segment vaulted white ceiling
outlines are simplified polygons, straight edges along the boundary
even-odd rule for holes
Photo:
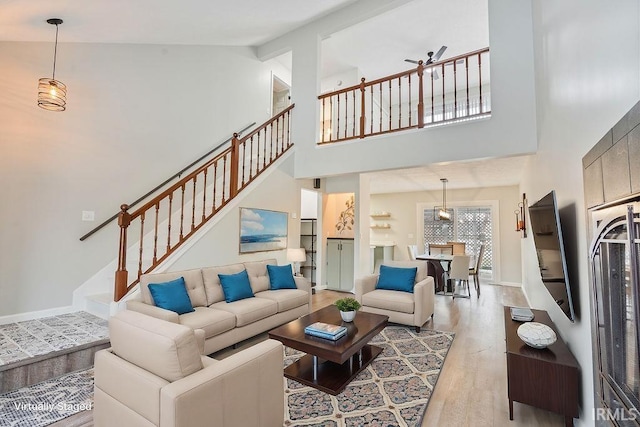
[[[488,19],[488,7],[487,0],[414,0],[383,14],[371,18],[354,26],[333,34],[322,42],[322,75],[326,76],[352,69],[358,69],[367,80],[372,80],[412,68],[415,66],[404,61],[405,59],[426,60],[428,51],[437,52],[442,45],[448,46],[441,59],[449,58],[489,46]]]
[[[59,37],[60,42],[255,46],[277,37],[321,17],[359,0],[224,0],[137,0],[133,1],[113,0],[0,0],[0,41],[53,41],[55,31],[45,20],[56,16],[63,19]],[[443,45],[449,46],[442,58],[447,58],[488,46],[489,42],[487,0],[412,0],[393,10],[331,35],[322,42],[322,76],[355,69],[369,80],[412,68],[404,59],[424,59],[428,50],[436,51]],[[440,177],[449,178],[449,188],[468,188],[519,184],[524,157],[432,165],[417,168],[371,174],[372,192],[413,191],[440,189]]]
[[[292,0],[134,0],[0,0],[0,41],[52,41],[52,27],[45,22],[47,18],[62,18],[64,22],[60,29],[60,42],[167,44],[251,46],[260,44],[292,30],[348,4],[356,0],[322,0],[314,1]]]

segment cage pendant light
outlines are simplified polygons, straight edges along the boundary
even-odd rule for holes
[[[56,35],[54,51],[53,71],[52,78],[40,78],[38,86],[38,106],[44,109],[52,111],[64,111],[66,108],[66,101],[67,89],[65,84],[55,79],[56,60],[57,56],[58,32],[58,26],[63,23],[63,20],[58,18],[51,18],[46,21],[48,23],[56,26]]]
[[[442,207],[439,211],[438,213],[438,217],[442,220],[450,220],[451,216],[447,209],[446,204],[446,183],[449,181],[445,178],[442,178],[441,181],[443,185],[443,198]]]

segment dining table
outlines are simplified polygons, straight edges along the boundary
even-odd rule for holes
[[[420,254],[416,256],[416,260],[424,260],[429,262],[431,275],[434,277],[435,285],[435,293],[447,293],[445,286],[448,280],[448,272],[454,256],[447,254],[430,254],[426,253],[424,254]]]

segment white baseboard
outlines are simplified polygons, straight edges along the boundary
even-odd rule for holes
[[[528,295],[524,286],[522,286],[522,291],[524,295],[526,302],[527,300],[527,304],[529,307],[533,307],[531,303]]]
[[[515,287],[521,288],[522,286],[522,284],[521,283],[511,282],[500,282],[500,285],[504,286]]]
[[[60,307],[37,311],[28,312],[16,314],[12,315],[0,316],[0,324],[5,324],[18,322],[32,320],[40,318],[49,317],[79,311],[72,306],[66,306],[64,307]]]

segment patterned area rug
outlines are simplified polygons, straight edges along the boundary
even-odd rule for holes
[[[453,333],[424,330],[417,334],[414,329],[400,326],[389,326],[372,340],[372,343],[383,348],[383,352],[364,370],[336,397],[285,378],[285,426],[345,427],[350,426],[420,426],[425,411],[454,337]],[[286,347],[285,366],[289,365],[304,354]]]
[[[93,401],[93,369],[74,372],[56,378],[0,395],[0,426],[31,427],[46,426],[81,411],[92,409]]]
[[[454,337],[453,333],[424,330],[418,334],[411,328],[399,326],[389,326],[373,339],[372,343],[383,348],[383,352],[339,395],[333,396],[288,379],[284,381],[286,405],[284,426],[344,427],[349,426],[419,426]],[[84,410],[93,409],[93,369],[72,373],[31,386],[0,395],[0,426],[40,427],[48,425]],[[285,367],[304,354],[286,347],[285,352]]]

